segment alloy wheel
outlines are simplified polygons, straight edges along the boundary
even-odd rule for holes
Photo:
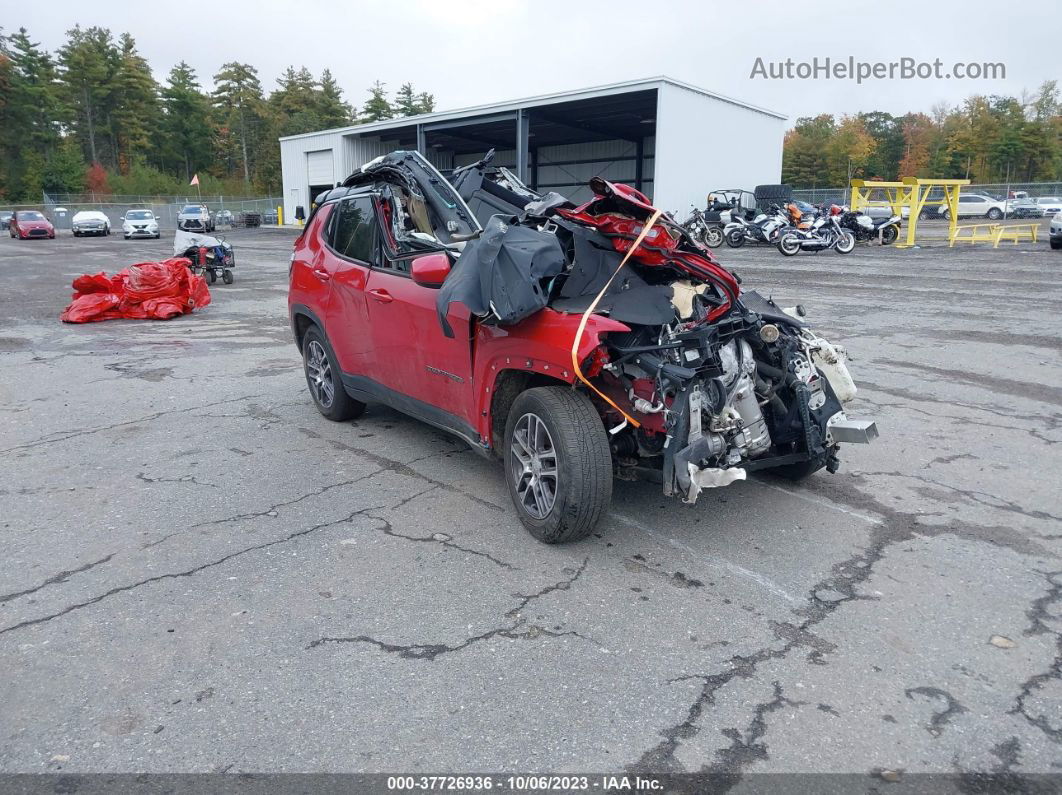
[[[307,349],[306,368],[310,389],[318,403],[325,408],[329,408],[333,402],[335,389],[329,360],[320,342],[311,339]]]
[[[532,517],[540,520],[546,518],[552,510],[556,501],[558,482],[557,456],[551,435],[543,422],[536,414],[528,413],[519,418],[513,431],[510,452],[510,469],[515,485],[518,503]]]

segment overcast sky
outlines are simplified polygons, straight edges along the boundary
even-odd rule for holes
[[[392,90],[406,80],[436,96],[440,110],[663,74],[789,115],[793,119],[822,112],[849,113],[879,109],[895,113],[929,109],[938,101],[954,104],[973,93],[1021,94],[1048,79],[1061,79],[1056,8],[1046,3],[1008,15],[1005,2],[924,2],[913,17],[903,13],[914,5],[877,2],[762,2],[583,2],[484,0],[389,0],[385,2],[327,2],[320,0],[131,3],[112,0],[20,2],[1,21],[8,32],[25,25],[34,40],[53,51],[75,23],[131,32],[161,81],[172,65],[183,58],[196,68],[205,86],[221,64],[232,59],[256,65],[267,91],[285,66],[306,66],[316,74],[329,67],[351,102],[360,106],[367,86],[379,78]],[[839,80],[766,80],[749,78],[757,57],[770,61],[809,61],[814,57],[892,62],[906,56],[920,60],[942,59],[947,72],[955,61],[1005,63],[1006,80],[874,80],[861,84]]]

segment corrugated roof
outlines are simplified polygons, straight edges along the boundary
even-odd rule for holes
[[[488,114],[562,102],[643,90],[667,84],[689,90],[707,97],[780,119],[787,119],[785,115],[664,76],[658,76],[604,85],[468,107],[336,128],[282,137],[281,141],[297,139],[325,133],[374,133],[429,122],[442,121]]]

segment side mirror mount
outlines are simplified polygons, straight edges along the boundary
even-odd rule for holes
[[[449,256],[441,251],[417,257],[412,261],[411,272],[411,277],[414,283],[424,287],[437,288],[442,285],[451,269]]]

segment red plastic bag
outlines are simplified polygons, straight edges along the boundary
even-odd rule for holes
[[[111,276],[103,273],[81,275],[72,282],[75,291],[71,304],[59,315],[62,322],[81,323],[121,318],[150,319],[169,319],[206,306],[212,301],[205,280],[189,271],[189,260],[185,258],[172,258],[162,262],[133,265]]]

